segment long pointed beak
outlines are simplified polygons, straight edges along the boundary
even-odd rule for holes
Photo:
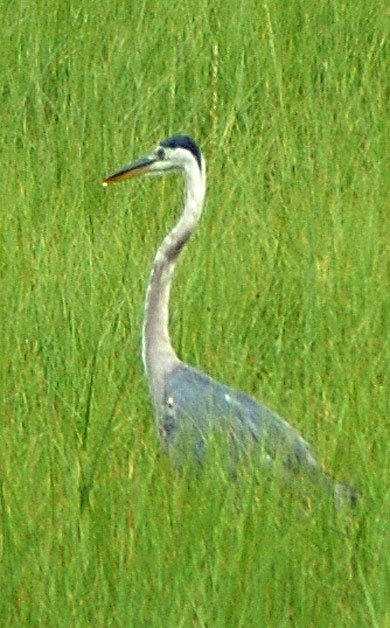
[[[125,166],[119,170],[110,175],[102,181],[103,186],[106,186],[111,183],[115,183],[130,178],[134,178],[140,176],[149,172],[151,165],[157,161],[156,157],[152,155],[148,155]]]

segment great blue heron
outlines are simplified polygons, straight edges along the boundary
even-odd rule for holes
[[[200,371],[182,362],[177,356],[172,346],[168,328],[169,295],[174,272],[180,253],[197,226],[203,209],[206,189],[206,170],[204,157],[195,141],[186,135],[176,135],[161,142],[154,151],[113,173],[102,181],[104,185],[143,175],[153,175],[181,171],[185,180],[185,202],[182,214],[176,225],[164,239],[156,254],[146,295],[142,340],[142,355],[155,411],[158,431],[164,447],[169,453],[190,449],[194,457],[200,460],[204,457],[210,432],[216,428],[228,435],[229,444],[234,441],[234,450],[248,449],[250,443],[259,445],[267,473],[276,465],[292,476],[303,474],[333,494],[337,506],[347,503],[354,504],[356,500],[355,491],[351,486],[334,481],[317,461],[312,449],[296,430],[277,414],[255,399],[222,384]]]

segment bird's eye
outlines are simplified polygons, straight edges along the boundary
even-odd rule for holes
[[[164,160],[165,158],[165,152],[163,148],[161,147],[157,150],[156,154],[158,159],[160,160]]]

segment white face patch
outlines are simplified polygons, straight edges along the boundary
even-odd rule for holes
[[[230,395],[226,393],[224,396],[226,401],[229,403],[231,403],[231,399]]]

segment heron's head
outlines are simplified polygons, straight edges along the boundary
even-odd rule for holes
[[[176,171],[185,171],[189,174],[195,170],[204,176],[204,160],[198,146],[194,140],[188,136],[184,135],[175,135],[161,142],[154,151],[135,161],[125,166],[104,179],[103,185],[121,181],[130,178],[146,175],[156,175]]]

